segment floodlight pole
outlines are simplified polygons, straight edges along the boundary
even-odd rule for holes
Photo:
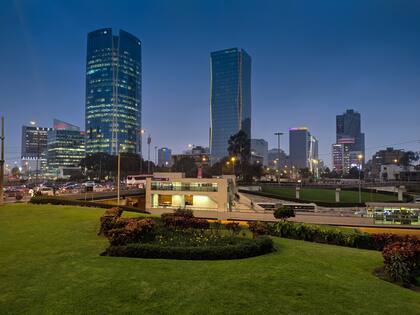
[[[273,134],[276,135],[278,139],[278,161],[277,165],[278,175],[278,182],[280,185],[280,160],[281,156],[280,147],[280,138],[282,134],[283,136],[283,133],[281,132],[277,132]]]
[[[117,204],[119,207],[120,203],[120,163],[121,157],[120,153],[118,153],[117,166]]]

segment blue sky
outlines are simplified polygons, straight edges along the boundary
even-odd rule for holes
[[[276,145],[275,131],[287,131],[290,127],[307,126],[319,140],[321,158],[330,163],[330,148],[335,139],[335,116],[350,108],[361,112],[368,156],[381,147],[392,144],[404,143],[395,147],[420,151],[420,127],[420,1],[355,0],[349,1],[131,1],[13,1],[3,0],[0,12],[0,58],[2,62],[0,70],[0,112],[6,116],[7,158],[10,162],[19,158],[20,152],[21,126],[33,119],[43,126],[51,126],[55,117],[84,127],[84,112],[86,37],[88,32],[103,27],[121,28],[141,38],[143,49],[143,126],[152,136],[152,145],[171,147],[176,152],[181,152],[190,143],[207,146],[209,127],[209,55],[211,51],[233,47],[243,47],[252,57],[252,136],[268,140],[271,148]],[[288,152],[288,138],[284,137],[281,144]]]

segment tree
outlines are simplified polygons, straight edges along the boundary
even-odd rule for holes
[[[174,172],[181,172],[185,173],[185,176],[188,177],[192,178],[197,177],[197,167],[193,158],[191,157],[182,157],[181,159],[177,160],[176,160],[171,169]]]
[[[407,167],[409,166],[414,162],[418,161],[420,158],[419,153],[411,151],[406,151],[408,152],[404,152],[403,156],[399,159],[399,162],[402,166]]]
[[[240,161],[244,162],[245,161],[249,161],[250,157],[250,140],[247,134],[242,130],[239,131],[239,132],[231,136],[228,142],[228,151],[231,156],[239,157]]]
[[[19,178],[21,173],[19,167],[16,166],[12,168],[11,173],[13,177],[18,178]]]
[[[345,176],[346,178],[355,179],[359,178],[359,171],[360,173],[360,178],[364,178],[364,172],[359,169],[358,167],[354,166],[355,167],[351,167],[348,174]]]
[[[293,209],[292,208],[280,207],[274,211],[274,217],[283,221],[285,221],[289,218],[291,217],[295,217],[295,213]]]

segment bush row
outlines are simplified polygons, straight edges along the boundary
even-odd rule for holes
[[[74,200],[65,198],[46,196],[35,196],[30,199],[30,203],[35,204],[41,204],[64,205],[69,205],[89,207],[106,208],[104,209],[114,208],[115,205],[106,204],[97,202],[86,201],[82,200]],[[146,211],[135,207],[121,205],[118,207],[125,211],[143,213],[150,213]]]
[[[170,259],[191,260],[219,260],[238,259],[262,255],[273,251],[273,241],[268,237],[259,237],[254,239],[248,239],[242,238],[239,243],[231,245],[219,246],[189,247],[182,247],[178,246],[174,247],[162,246],[158,244],[138,243],[131,243],[121,246],[110,246],[100,255],[107,256],[120,256],[127,257],[150,258]]]
[[[300,240],[343,246],[382,251],[387,245],[397,242],[416,242],[420,239],[417,236],[390,234],[385,233],[377,234],[370,234],[351,228],[338,228],[329,226],[286,221],[273,223],[259,222],[249,222],[249,230],[255,235],[269,235]]]

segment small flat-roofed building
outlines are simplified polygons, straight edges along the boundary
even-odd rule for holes
[[[155,173],[153,178],[146,178],[146,209],[150,210],[166,208],[173,209],[181,208],[195,210],[203,210],[230,211],[232,207],[232,203],[234,196],[234,181],[230,178],[226,177],[218,178],[185,178],[182,176],[174,176],[175,173]]]

